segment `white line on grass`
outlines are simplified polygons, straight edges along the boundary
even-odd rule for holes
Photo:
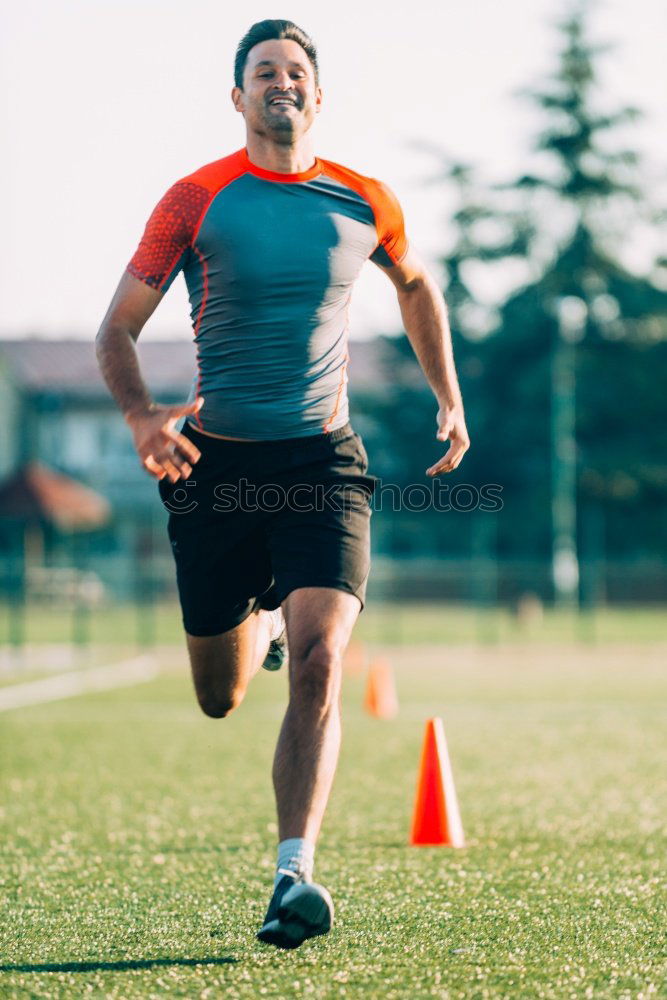
[[[90,693],[110,690],[116,688],[147,682],[158,676],[159,670],[153,657],[145,655],[111,665],[85,670],[73,671],[57,675],[47,679],[7,687],[0,690],[0,712],[31,705],[64,699]]]

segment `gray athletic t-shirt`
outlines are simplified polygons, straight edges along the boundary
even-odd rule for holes
[[[198,367],[190,398],[203,395],[205,403],[192,422],[204,431],[237,438],[271,440],[329,432],[347,423],[348,309],[353,284],[367,258],[389,268],[404,257],[408,248],[400,206],[391,191],[378,181],[319,158],[307,172],[285,175],[264,170],[251,163],[244,149],[200,169],[172,186],[153,211],[139,246],[127,268],[132,275],[164,293],[181,269],[188,287]]]

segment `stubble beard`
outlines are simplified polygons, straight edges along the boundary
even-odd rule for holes
[[[290,146],[294,144],[299,134],[294,121],[286,116],[273,116],[268,113],[264,116],[266,129],[268,133],[277,145],[281,145]]]
[[[269,107],[264,106],[262,116],[265,131],[277,145],[286,146],[293,146],[301,136],[306,133],[312,124],[312,116],[307,113],[307,105],[298,105],[297,109],[300,113],[296,120],[290,115],[272,113]]]

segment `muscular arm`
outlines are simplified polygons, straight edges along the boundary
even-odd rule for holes
[[[395,286],[406,333],[426,378],[433,391],[439,406],[437,418],[439,440],[451,440],[450,448],[444,457],[426,472],[431,476],[450,471],[457,467],[469,445],[461,394],[455,367],[450,330],[444,298],[435,280],[411,248],[403,260],[391,267],[380,267]]]
[[[451,406],[462,403],[454,362],[450,330],[444,298],[434,278],[427,270],[415,252],[411,248],[404,260],[390,268],[382,268],[396,288],[400,309],[406,332],[418,360],[439,404]]]
[[[162,299],[162,294],[126,272],[121,279],[96,338],[96,352],[102,375],[132,432],[137,453],[147,471],[159,480],[167,476],[175,483],[179,478],[188,479],[192,471],[191,465],[201,457],[198,449],[183,435],[175,431],[174,427],[179,417],[197,412],[202,403],[201,399],[189,404],[173,406],[161,406],[153,401],[141,373],[135,345],[143,327]]]
[[[155,310],[163,295],[126,272],[121,279],[96,338],[96,352],[100,368],[104,379],[125,418],[134,411],[149,411],[153,402],[140,370],[135,344],[145,324]]]

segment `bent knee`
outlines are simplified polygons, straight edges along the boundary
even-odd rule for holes
[[[319,640],[311,646],[304,656],[291,665],[291,697],[311,709],[325,711],[338,702],[341,684],[342,658],[341,652],[334,646],[324,640]]]
[[[223,694],[209,691],[201,691],[197,690],[196,692],[199,705],[205,715],[211,718],[219,719],[227,716],[240,705],[243,699],[243,692],[235,692]]]

